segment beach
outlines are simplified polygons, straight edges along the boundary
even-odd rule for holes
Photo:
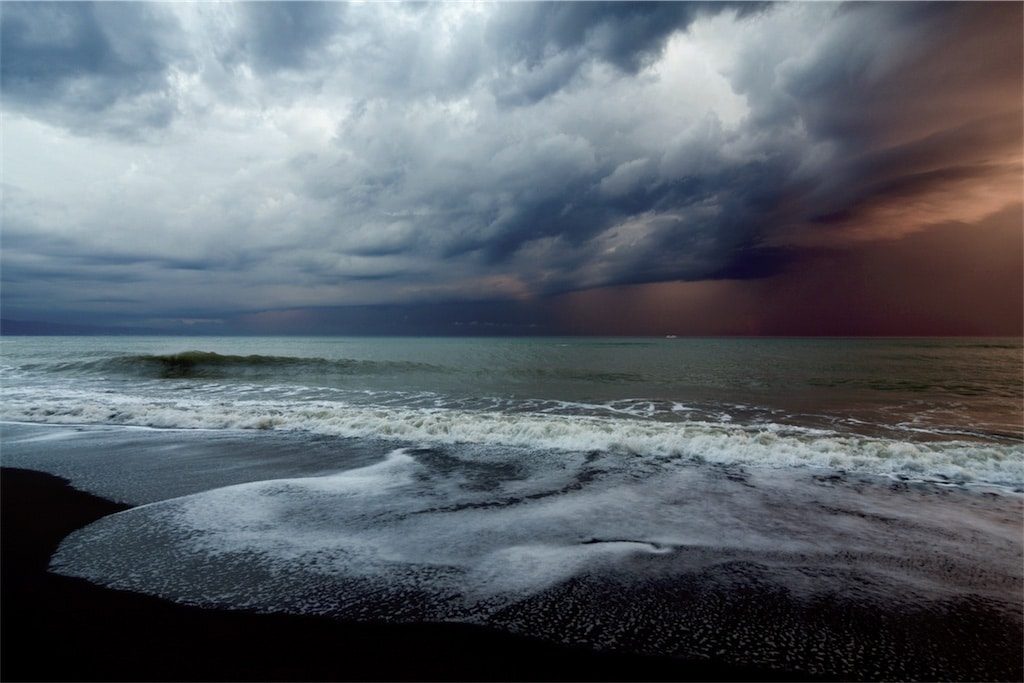
[[[1009,545],[1009,564],[979,557],[979,544],[958,557],[922,552],[912,539],[883,557],[849,547],[834,561],[759,552],[757,557],[710,558],[696,574],[687,559],[678,570],[651,572],[642,559],[665,561],[664,549],[631,547],[631,539],[586,539],[582,549],[609,547],[631,559],[633,571],[649,573],[643,582],[570,579],[495,612],[490,623],[444,623],[414,616],[438,609],[429,594],[411,592],[396,579],[399,598],[380,590],[368,590],[357,622],[343,616],[353,611],[352,586],[325,587],[323,574],[308,574],[299,558],[282,581],[260,576],[258,558],[249,557],[241,568],[228,557],[207,556],[197,570],[184,547],[163,546],[148,535],[152,522],[129,526],[111,537],[89,523],[126,521],[162,503],[135,508],[75,490],[62,479],[26,469],[3,469],[4,680],[1016,680],[1021,676],[1019,578],[1011,566],[1021,549]],[[152,455],[177,442],[184,472],[205,459],[198,434],[158,430],[104,430],[4,424],[5,462],[30,460],[84,482],[91,471],[93,488],[117,491],[115,480],[150,479],[156,492],[170,475],[152,467]],[[129,557],[128,590],[117,590],[64,574],[96,571],[87,566],[51,565],[56,557]],[[971,493],[975,513],[1012,530],[1020,498]],[[955,493],[924,489],[922,500],[936,500],[913,523],[966,505]],[[875,514],[853,509],[838,522],[891,525],[896,520],[870,504]],[[924,548],[944,534],[957,546],[966,540],[948,520],[925,529]],[[217,585],[219,576],[237,588],[233,598],[214,601],[194,593]],[[147,575],[166,581],[168,573],[185,578],[174,590],[146,588]],[[243,434],[211,444],[228,456],[251,440]],[[842,482],[822,476],[817,484],[842,506]],[[808,514],[808,509],[772,510],[771,525]],[[118,476],[98,485],[99,461],[115,462]],[[289,599],[314,595],[326,601],[300,610]],[[61,656],[40,659],[36,653],[56,643]],[[748,487],[756,481],[723,478],[731,486]],[[233,479],[254,476],[228,464]],[[853,487],[871,499],[870,481]],[[225,486],[226,490],[261,485],[257,482]],[[202,492],[170,500],[202,500]],[[253,594],[264,594],[268,602],[251,602]],[[137,545],[147,557],[131,559]],[[347,606],[329,595],[348,596]],[[653,647],[675,655],[650,654]]]

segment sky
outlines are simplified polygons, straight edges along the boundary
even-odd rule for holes
[[[932,335],[1024,334],[1024,173],[1024,4],[1018,3],[271,3],[4,3],[0,7],[0,113],[2,117],[2,231],[0,235],[0,311],[4,318],[205,333]]]

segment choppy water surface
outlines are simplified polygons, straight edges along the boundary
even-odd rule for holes
[[[3,464],[50,470],[104,496],[144,505],[100,521],[68,537],[53,561],[55,571],[190,603],[361,619],[461,621],[601,648],[707,658],[857,678],[1019,678],[1022,586],[1022,354],[1020,340],[263,339],[97,338],[3,339]]]

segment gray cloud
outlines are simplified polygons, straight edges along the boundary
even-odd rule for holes
[[[259,2],[247,3],[240,5],[241,29],[239,39],[248,58],[260,69],[297,68],[306,65],[311,56],[321,50],[333,34],[340,27],[344,15],[345,5],[338,3],[310,2],[299,1],[281,3]]]
[[[532,68],[555,55],[580,52],[583,57],[601,59],[629,73],[635,73],[660,55],[669,36],[677,31],[684,30],[699,16],[732,9],[744,14],[762,9],[757,3],[643,2],[565,2],[508,3],[500,6],[488,26],[488,36],[506,58],[513,62],[523,61]]]
[[[174,19],[159,6],[146,4],[38,3],[9,2],[2,7],[0,77],[6,106],[30,111],[35,115],[77,130],[112,130],[121,135],[132,136],[136,126],[159,127],[167,125],[174,114],[174,101],[167,96],[169,61],[175,56],[174,35],[178,28]]]

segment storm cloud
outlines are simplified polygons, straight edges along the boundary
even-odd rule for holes
[[[6,2],[2,4],[3,200],[2,266],[4,318],[150,323],[178,319],[254,319],[280,311],[375,305],[495,306],[529,328],[522,302],[535,302],[547,321],[554,298],[617,287],[674,282],[730,282],[750,292],[805,271],[825,253],[883,253],[889,244],[936,244],[913,235],[936,230],[969,230],[994,216],[1018,225],[1022,177],[1022,6],[1018,3],[750,4],[692,3],[339,4],[335,3],[170,4]]]

